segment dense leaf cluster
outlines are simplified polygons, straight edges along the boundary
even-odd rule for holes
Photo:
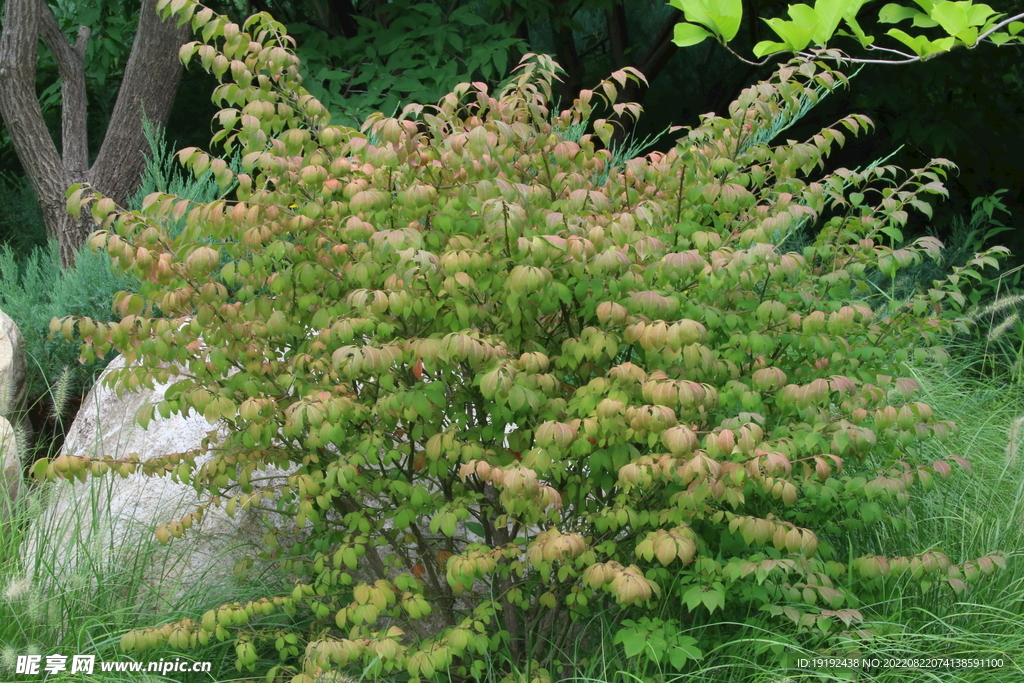
[[[954,429],[914,397],[918,385],[900,375],[951,324],[938,314],[948,301],[962,301],[959,280],[993,257],[983,254],[883,318],[863,303],[876,272],[890,276],[938,253],[938,241],[925,237],[897,250],[899,228],[923,195],[942,192],[943,161],[903,176],[889,166],[807,180],[831,149],[870,123],[855,115],[801,143],[747,143],[843,76],[820,63],[794,62],[740,95],[725,118],[708,115],[670,151],[629,160],[609,173],[611,124],[592,120],[590,133],[566,139],[602,98],[619,116],[639,114],[636,105],[612,103],[637,72],[619,71],[554,117],[548,108],[555,65],[546,57],[527,56],[514,79],[493,96],[484,84],[461,84],[435,107],[407,106],[399,118],[372,115],[361,131],[331,125],[324,106],[305,91],[281,26],[260,14],[239,28],[189,0],[175,0],[164,7],[201,30],[203,41],[182,47],[222,78],[219,140],[242,154],[242,173],[195,148],[179,156],[198,175],[209,170],[223,187],[237,181],[236,199],[199,203],[155,192],[137,212],[78,187],[68,193],[72,213],[88,204],[102,228],[91,240],[143,283],[138,293],[119,296],[117,324],[70,317],[52,325],[69,337],[78,329],[87,359],[116,347],[133,366],[111,373],[109,381],[127,389],[175,379],[164,401],[140,413],[139,422],[192,410],[230,425],[231,438],[199,467],[192,452],[145,462],[64,456],[35,467],[46,478],[141,470],[187,480],[210,497],[199,509],[156,530],[162,542],[184,534],[213,505],[287,513],[300,531],[279,530],[266,540],[282,571],[297,578],[293,591],[125,636],[129,651],[164,642],[182,649],[214,638],[235,640],[239,668],[255,669],[259,648],[276,648],[281,664],[268,674],[308,683],[321,671],[359,664],[374,673],[406,671],[413,680],[447,669],[464,678],[484,671],[486,653],[503,645],[522,658],[527,637],[546,634],[552,642],[580,636],[582,619],[611,600],[628,607],[668,596],[702,619],[713,613],[736,623],[762,611],[793,632],[848,633],[863,618],[859,609],[897,575],[959,591],[1002,561],[997,555],[958,563],[935,549],[895,559],[865,552],[854,540],[877,524],[906,525],[899,512],[916,485],[928,489],[964,459],[928,460],[918,446]],[[312,626],[287,638],[260,620],[275,612],[301,616]],[[818,235],[800,254],[776,246],[807,221]],[[675,667],[701,655],[699,644],[676,638],[668,656]],[[260,474],[270,465],[291,471],[286,484],[267,485]],[[167,227],[183,218],[186,228],[172,239]]]

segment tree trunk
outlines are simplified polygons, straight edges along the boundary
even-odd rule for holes
[[[188,24],[178,28],[174,22],[163,23],[155,10],[156,0],[143,0],[136,36],[104,141],[94,164],[88,167],[84,58],[89,29],[80,28],[75,46],[67,42],[45,0],[7,0],[0,42],[0,111],[16,152],[39,200],[48,237],[59,241],[62,267],[69,268],[94,226],[90,218],[76,220],[66,212],[64,195],[68,185],[86,182],[122,206],[139,181],[146,162],[144,151],[148,147],[142,129],[142,116],[163,126],[170,112],[182,71],[177,50],[190,34]],[[62,85],[62,155],[58,152],[46,128],[35,89],[37,46],[41,37],[55,56]]]
[[[630,45],[628,33],[625,6],[623,1],[613,3],[611,8],[607,10],[606,18],[608,35],[613,69],[617,70],[626,65],[626,51]]]
[[[554,87],[560,98],[559,108],[563,110],[571,106],[583,86],[584,66],[579,56],[572,27],[572,21],[575,11],[579,8],[565,0],[555,0],[551,19],[552,29],[552,37],[555,47],[555,57],[558,63],[566,72],[565,79]]]
[[[650,42],[650,47],[642,59],[634,62],[633,66],[643,73],[649,84],[653,83],[678,48],[672,41],[676,24],[683,20],[683,12],[674,9],[663,23],[661,29]],[[619,101],[643,103],[649,87],[643,84],[629,81],[620,93]],[[612,113],[608,120],[619,123],[615,128],[614,140],[620,141],[633,132],[636,122],[630,115],[619,116]]]

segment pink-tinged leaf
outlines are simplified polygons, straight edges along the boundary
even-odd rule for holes
[[[849,377],[838,375],[830,376],[830,386],[831,390],[837,392],[842,399],[849,393],[855,390],[855,384]]]
[[[921,386],[914,378],[901,378],[896,381],[896,389],[904,399],[910,399],[916,392],[921,391]]]
[[[835,612],[834,615],[838,618],[848,627],[853,623],[862,621],[862,617],[858,610],[852,609],[843,609]]]
[[[843,594],[838,590],[834,588],[826,586],[817,586],[816,589],[821,598],[832,607],[836,607],[841,604],[844,598]]]
[[[951,473],[951,468],[948,462],[942,461],[937,461],[931,464],[933,469],[943,480],[947,480]]]
[[[816,473],[820,481],[824,481],[831,475],[831,469],[825,459],[821,457],[815,456],[814,459]]]
[[[968,475],[973,475],[973,469],[969,461],[965,458],[958,456],[952,455],[947,459],[950,459],[957,463]]]

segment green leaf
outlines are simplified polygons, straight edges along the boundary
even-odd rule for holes
[[[817,43],[824,45],[832,38],[840,22],[847,16],[854,16],[866,0],[816,0],[814,12],[817,16],[818,26],[814,39]]]
[[[495,50],[492,55],[493,63],[499,77],[506,74],[508,54],[506,50]]]
[[[959,3],[949,2],[939,2],[933,9],[930,15],[949,35],[954,36],[966,30],[969,26],[969,20],[967,12]]]
[[[763,57],[767,55],[785,51],[790,48],[787,44],[768,41],[761,41],[754,46],[753,51],[754,55],[758,57]]]
[[[440,528],[443,534],[449,538],[453,537],[456,531],[457,519],[454,513],[448,512],[443,515],[441,521]]]
[[[815,10],[805,4],[799,3],[788,8],[788,13],[798,26],[813,33],[821,23],[822,19]]]
[[[716,608],[720,608],[724,606],[725,599],[724,592],[724,587],[718,583],[714,583],[710,590],[705,591],[702,597],[702,603],[712,614]]]
[[[913,26],[916,28],[934,28],[938,26],[938,22],[927,15],[922,13],[915,16],[913,20]]]
[[[874,36],[867,36],[856,20],[856,18],[852,16],[846,16],[844,19],[846,23],[854,32],[854,36],[864,48],[874,42]],[[842,31],[839,31],[839,35],[849,35]]]
[[[670,5],[683,10],[686,21],[701,24],[723,38],[727,42],[732,40],[738,32],[742,19],[742,0],[670,0]]]
[[[892,24],[908,19],[912,19],[919,15],[924,15],[916,9],[905,7],[891,3],[883,7],[879,13],[879,22]]]
[[[686,636],[678,636],[669,650],[669,660],[672,666],[678,670],[682,669],[688,660],[700,660],[703,656],[702,651],[695,647],[696,639]]]
[[[979,32],[977,28],[972,27],[959,32],[954,37],[968,47],[973,47],[977,44]]]
[[[693,585],[683,594],[683,599],[689,611],[693,611],[696,607],[702,603],[704,592],[700,585]]]
[[[932,41],[923,36],[916,37],[912,37],[902,30],[896,29],[891,29],[886,33],[908,47],[918,56],[923,57],[941,52],[945,52],[952,48],[955,38],[948,38]]]
[[[806,28],[795,22],[788,22],[778,18],[764,20],[777,35],[784,40],[784,49],[796,52],[805,49],[812,39],[817,25]],[[793,12],[792,6],[789,12]],[[763,44],[759,43],[758,48]]]
[[[985,4],[973,4],[967,3],[966,9],[968,16],[969,25],[979,27],[984,25],[991,15],[995,14],[995,11],[989,6]]]
[[[686,23],[675,24],[674,31],[673,43],[679,47],[686,47],[698,44],[702,42],[706,39],[713,36],[710,32],[694,24]]]
[[[644,633],[634,631],[631,635],[624,640],[623,644],[627,657],[635,657],[644,651],[647,641]]]

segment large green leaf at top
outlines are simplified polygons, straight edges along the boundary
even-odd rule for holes
[[[879,14],[879,21],[882,23],[898,23],[908,18],[913,20],[913,26],[920,28],[930,28],[938,26],[938,22],[931,18],[926,14],[915,9],[894,4],[887,4],[881,10]]]
[[[822,22],[816,10],[805,4],[799,3],[788,7],[788,13],[797,25],[806,30],[816,31]]]
[[[703,25],[715,34],[720,36],[727,42],[732,40],[738,32],[742,19],[742,0],[669,0],[668,4],[683,11],[687,21]]]
[[[832,38],[840,22],[844,19],[850,17],[855,17],[867,0],[816,0],[814,10],[819,23],[813,39],[816,43],[824,45]]]
[[[790,6],[788,12],[795,21],[785,21],[780,18],[773,18],[764,20],[769,26],[784,42],[785,49],[796,52],[805,49],[814,37],[820,23],[814,11],[805,4]],[[766,46],[767,40],[755,46],[755,54],[757,49]],[[772,52],[778,51],[772,48]]]
[[[892,3],[884,6],[879,13],[879,21],[882,23],[898,23],[906,19],[911,19],[917,15],[922,13],[917,10]]]
[[[995,12],[991,7],[985,4],[972,4],[968,2],[966,9],[968,16],[969,22],[971,26],[983,26]]]
[[[969,19],[967,11],[960,3],[948,2],[940,2],[934,6],[930,15],[946,32],[953,36],[965,30],[969,27]]]
[[[686,47],[698,44],[706,39],[714,36],[710,32],[703,28],[694,24],[686,23],[680,23],[675,25],[674,30],[674,36],[672,42],[679,47]]]
[[[798,51],[804,49],[812,41],[819,45],[826,45],[836,32],[840,22],[844,20],[854,28],[858,38],[863,44],[866,37],[856,23],[855,16],[866,0],[817,0],[813,9],[805,4],[797,4],[789,7],[788,12],[793,21],[789,22],[776,18],[764,20],[785,42],[781,44],[764,41],[755,46],[755,54],[768,54],[783,50]]]
[[[955,37],[966,45],[972,46],[977,42],[978,32],[977,27],[984,26],[988,17],[995,13],[991,7],[983,4],[975,5],[968,1],[954,2],[943,1],[936,4],[929,15],[951,36]]]
[[[852,36],[844,31],[840,30],[837,32],[841,35],[844,35],[856,38],[860,43],[864,47],[873,43],[875,37],[866,35],[854,16],[851,15],[844,18],[846,23],[854,32]]]

